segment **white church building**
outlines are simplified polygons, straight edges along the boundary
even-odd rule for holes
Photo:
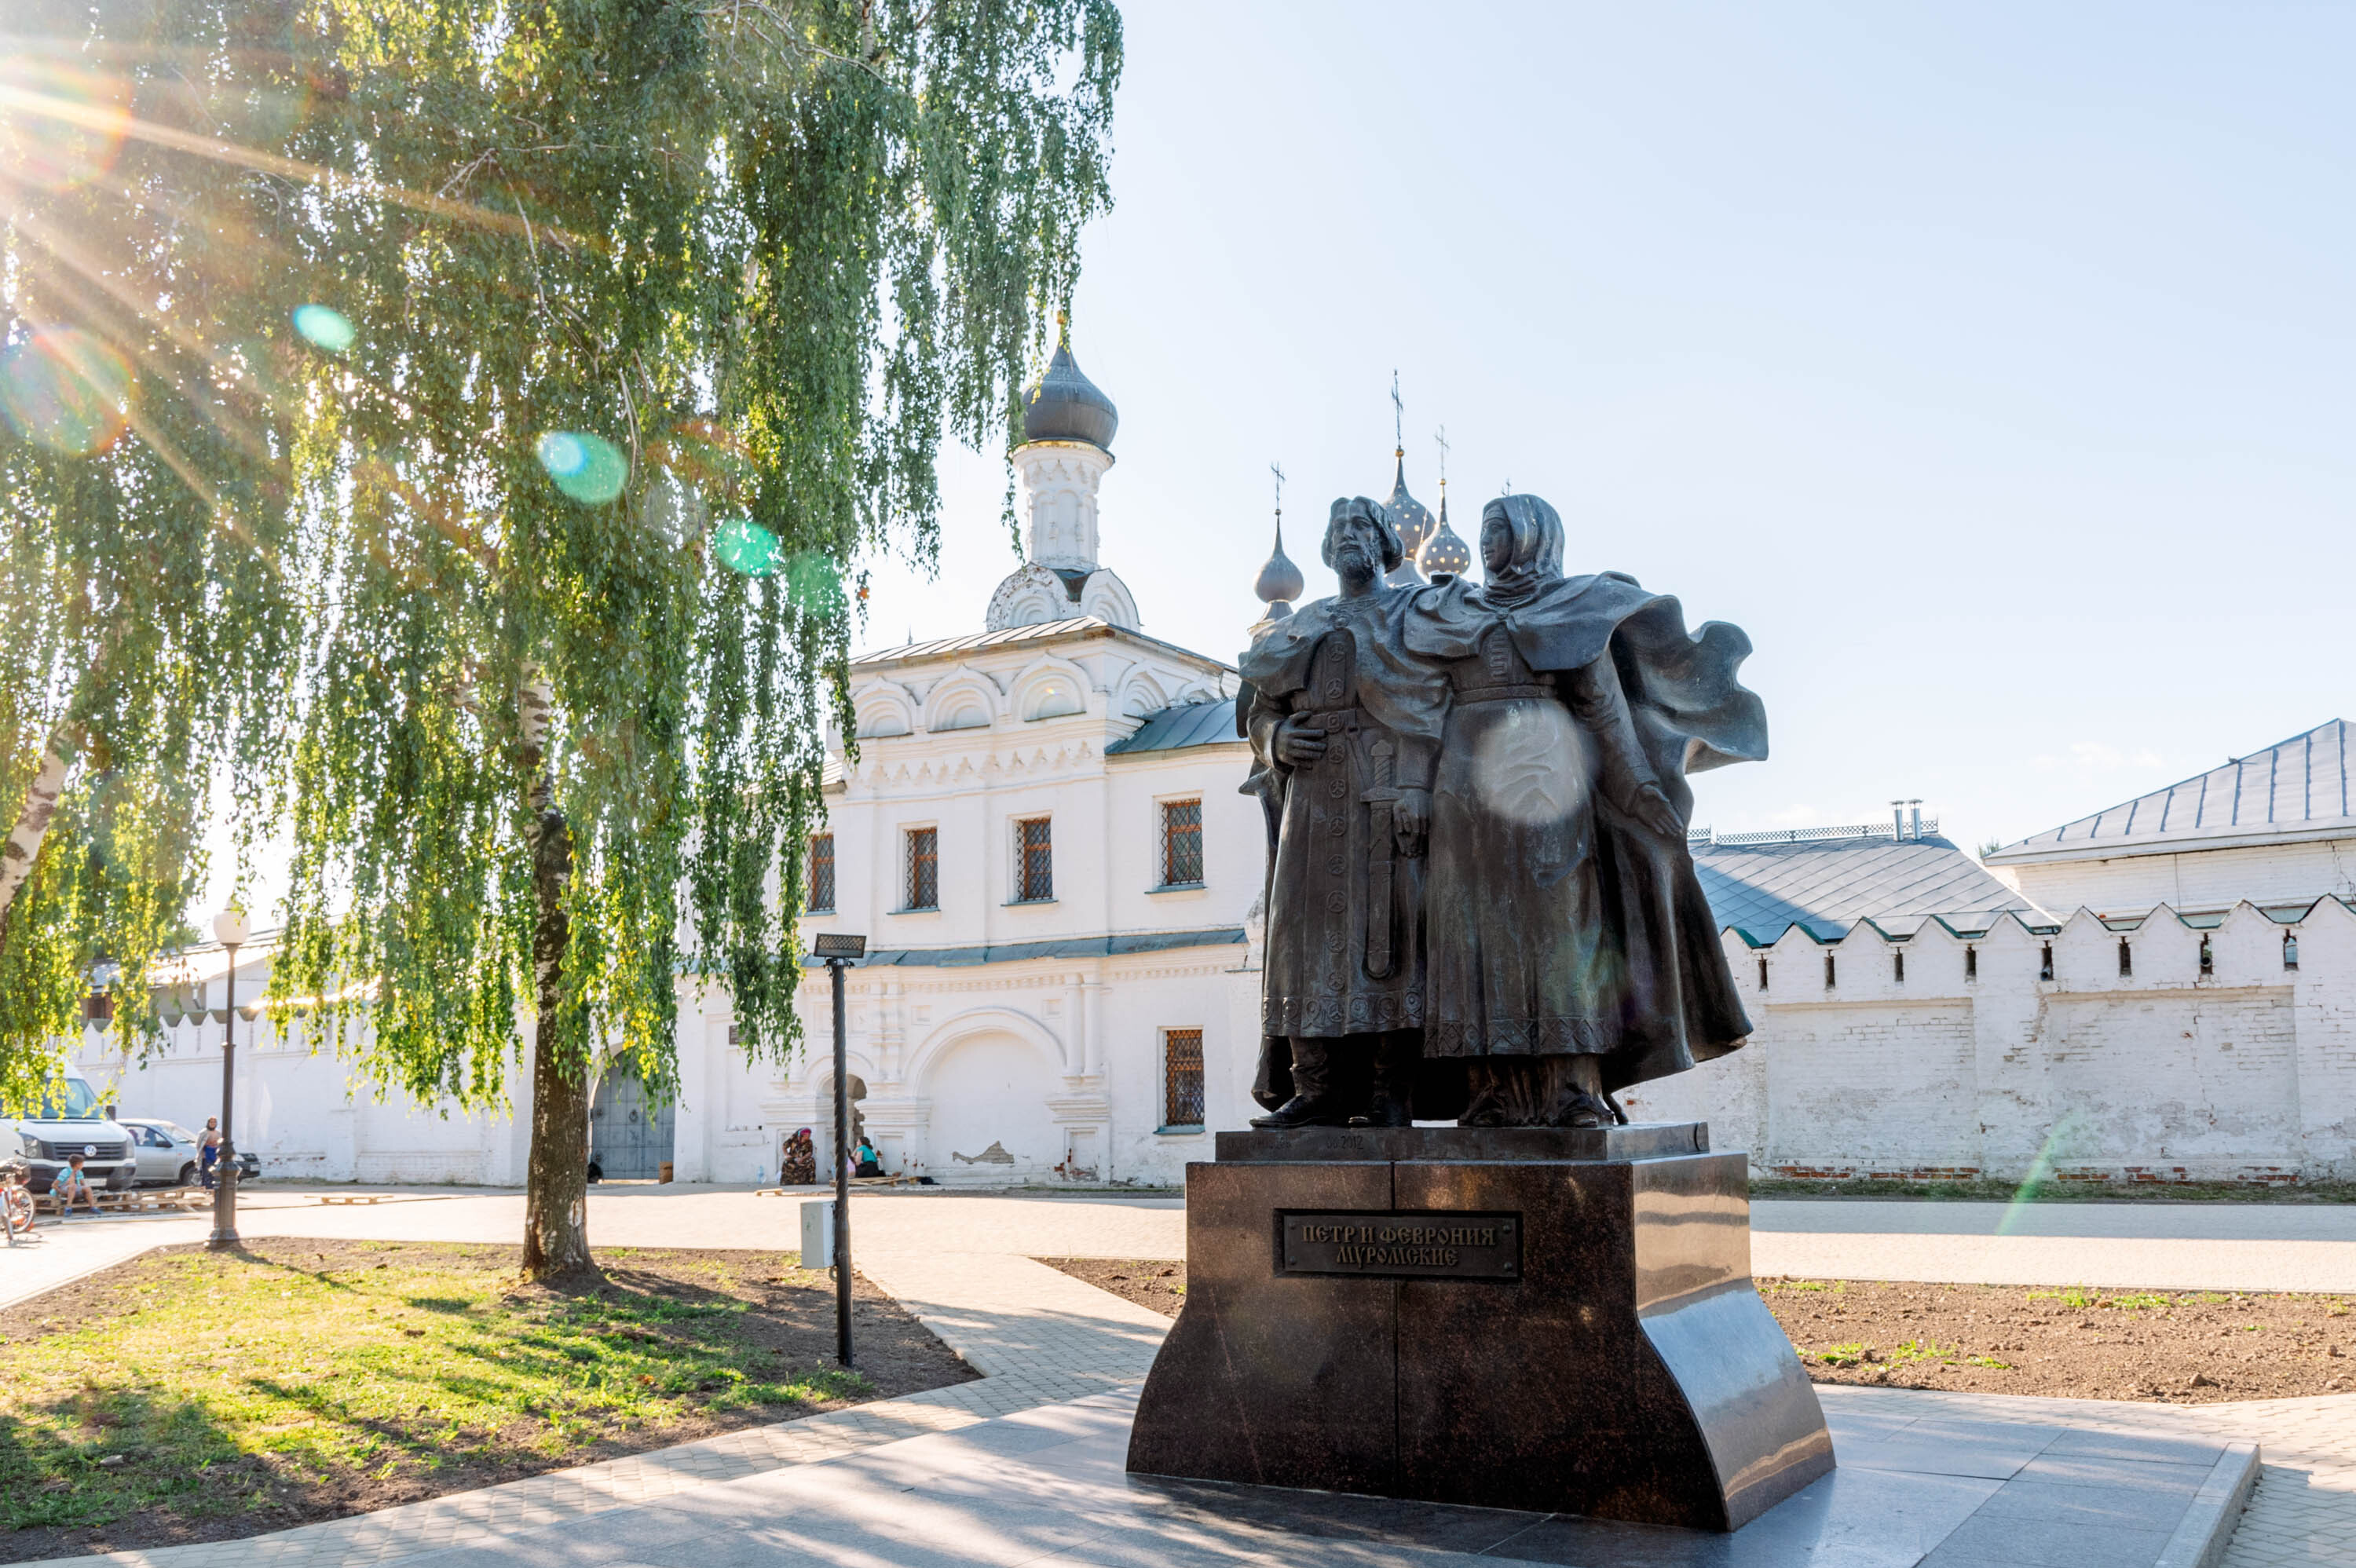
[[[812,841],[806,931],[865,933],[871,956],[848,975],[849,1087],[860,1125],[890,1172],[949,1184],[1177,1185],[1217,1130],[1254,1115],[1265,828],[1236,724],[1233,665],[1147,635],[1134,594],[1101,558],[1099,500],[1119,421],[1064,347],[1031,395],[1016,464],[1028,512],[1026,560],[991,595],[981,630],[864,654],[851,665],[858,756],[831,736],[828,828]],[[1622,1096],[1633,1116],[1708,1119],[1717,1147],[1748,1149],[1762,1174],[2258,1180],[2356,1178],[2356,816],[2350,813],[2347,725],[2338,720],[2179,784],[1973,860],[1915,814],[1865,827],[1693,838],[1692,849],[1757,1029],[1744,1051]],[[682,987],[677,1103],[650,1105],[634,1079],[610,1073],[596,1093],[592,1151],[606,1176],[737,1183],[776,1179],[784,1140],[806,1125],[827,1148],[832,1098],[828,982],[813,969],[800,999],[809,1048],[788,1067],[744,1062],[723,993]],[[378,1100],[302,1033],[241,1011],[237,1138],[280,1178],[519,1184],[529,1120]],[[202,995],[167,1002],[166,1049],[135,1061],[94,1021],[79,1060],[123,1113],[199,1125],[219,1107],[223,954],[200,947],[182,956]],[[1410,553],[1393,581],[1470,562],[1464,541],[1413,498],[1399,453],[1390,502]],[[1303,586],[1280,543],[1258,585],[1266,618],[1286,613]],[[267,941],[241,955],[240,1003],[262,992]]]

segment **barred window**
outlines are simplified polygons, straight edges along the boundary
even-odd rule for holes
[[[835,848],[833,834],[813,835],[810,839],[807,883],[808,891],[807,907],[811,912],[832,912],[836,906]]]
[[[1202,1029],[1174,1029],[1163,1030],[1165,1072],[1164,1123],[1165,1126],[1201,1126],[1205,1121],[1205,1072]]]
[[[1201,800],[1164,802],[1161,806],[1162,828],[1162,886],[1199,885],[1204,879]]]
[[[1051,818],[1023,819],[1017,823],[1016,898],[1018,901],[1041,901],[1054,899]]]
[[[910,910],[933,910],[937,908],[937,831],[936,827],[926,827],[906,830],[906,907]]]

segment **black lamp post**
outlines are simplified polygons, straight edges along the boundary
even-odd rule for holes
[[[836,1275],[839,1362],[847,1370],[853,1365],[849,1211],[849,1138],[850,1135],[844,972],[848,964],[864,956],[865,935],[822,933],[813,938],[813,955],[824,960],[830,973],[832,1008],[835,1127],[833,1144],[835,1201],[831,1251]]]
[[[237,1016],[234,991],[238,951],[251,934],[247,917],[242,909],[232,905],[215,917],[214,933],[227,952],[226,995],[223,1077],[220,1106],[220,1149],[216,1169],[214,1226],[208,1242],[213,1249],[230,1249],[241,1245],[236,1227],[236,1188],[238,1172],[231,1130],[234,1084],[234,1024]]]

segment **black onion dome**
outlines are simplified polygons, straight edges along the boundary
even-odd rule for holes
[[[1422,547],[1419,559],[1422,571],[1429,576],[1446,574],[1462,576],[1472,565],[1472,553],[1466,542],[1451,529],[1447,520],[1447,504],[1443,486],[1440,515],[1435,528]]]
[[[1388,581],[1397,585],[1408,585],[1421,581],[1416,566],[1421,547],[1432,535],[1437,525],[1432,513],[1408,492],[1404,477],[1404,452],[1397,453],[1398,464],[1394,487],[1386,504],[1399,536],[1404,554],[1400,565],[1390,573]]]
[[[1115,405],[1078,368],[1066,342],[1060,343],[1044,377],[1025,393],[1023,436],[1025,441],[1082,441],[1108,451],[1119,420]]]

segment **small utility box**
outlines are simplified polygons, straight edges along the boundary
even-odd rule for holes
[[[833,1265],[834,1203],[832,1200],[805,1201],[800,1205],[802,1267],[807,1270],[827,1269]]]

